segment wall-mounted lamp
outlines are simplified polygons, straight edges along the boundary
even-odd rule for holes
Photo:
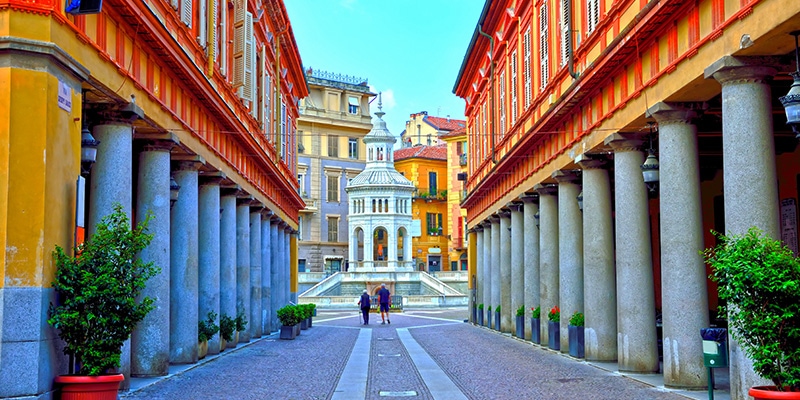
[[[648,155],[645,161],[641,166],[644,181],[650,193],[655,193],[658,187],[659,177],[659,163],[655,153],[655,149],[653,145],[653,139],[658,130],[657,125],[653,122],[648,122],[650,131],[649,134],[649,142]]]
[[[178,199],[180,189],[180,185],[176,182],[172,176],[170,178],[170,206],[172,207]]]
[[[97,151],[100,142],[95,139],[84,122],[81,132],[81,174],[85,176],[89,174],[93,165],[96,161]]]
[[[540,214],[538,211],[534,216],[535,222],[535,224],[538,228],[540,225]]]
[[[583,193],[582,190],[576,198],[578,205],[579,208],[582,212],[583,210]]]
[[[795,40],[796,71],[790,74],[793,78],[793,82],[789,91],[786,96],[780,97],[779,99],[784,107],[787,118],[787,123],[792,129],[798,139],[800,139],[800,50],[798,47],[798,36],[800,36],[800,31],[793,31],[789,34],[794,36]]]

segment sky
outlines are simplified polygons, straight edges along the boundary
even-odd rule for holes
[[[483,0],[284,0],[304,68],[310,68],[349,75],[367,79],[373,93],[382,92],[384,119],[390,132],[399,137],[411,113],[427,111],[428,115],[464,119],[465,100],[453,95],[452,90],[484,4]],[[369,106],[373,116],[377,109],[377,99]]]

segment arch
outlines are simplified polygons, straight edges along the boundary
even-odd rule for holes
[[[404,261],[407,248],[405,246],[411,246],[411,238],[408,231],[405,227],[400,227],[397,231],[397,245],[396,252],[398,261]]]
[[[379,226],[374,229],[373,234],[373,260],[378,261],[386,261],[388,257],[388,232],[383,226]]]
[[[360,262],[364,260],[364,230],[359,225],[353,230],[351,240],[351,245],[356,245],[355,252],[355,259]]]

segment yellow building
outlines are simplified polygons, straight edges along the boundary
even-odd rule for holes
[[[449,116],[443,117],[429,116],[427,111],[422,111],[418,113],[411,114],[406,122],[405,128],[401,135],[401,147],[410,147],[418,145],[423,145],[432,146],[445,143],[438,137],[465,127],[466,121],[458,119],[454,119]]]
[[[448,212],[447,159],[447,151],[444,145],[436,146],[417,146],[401,149],[394,151],[395,169],[412,182],[416,188],[412,198],[412,216],[413,220],[412,231],[412,253],[415,264],[415,269],[430,272],[449,270],[448,235],[446,216]]]
[[[440,140],[446,142],[447,156],[447,228],[449,243],[448,249],[450,264],[449,271],[468,270],[467,259],[467,247],[468,243],[466,211],[460,204],[466,197],[466,178],[468,158],[467,153],[467,136],[465,127],[438,136]]]

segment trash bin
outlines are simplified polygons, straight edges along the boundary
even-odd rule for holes
[[[728,367],[727,329],[723,328],[701,328],[701,335],[703,339],[703,349],[704,365],[709,368],[713,368]]]

